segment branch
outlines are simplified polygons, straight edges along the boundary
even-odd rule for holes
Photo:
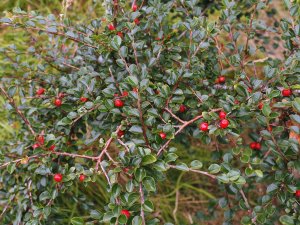
[[[60,155],[61,156],[66,156],[74,158],[83,158],[92,160],[96,160],[97,158],[98,157],[83,155],[76,154],[64,152],[50,152],[50,154]]]
[[[175,133],[175,137],[177,135],[186,127],[198,120],[202,118],[204,116],[200,115],[188,121],[185,121],[179,128]],[[172,139],[169,139],[159,150],[157,154],[158,157],[165,149],[169,144],[170,143]],[[222,110],[221,108],[219,108],[211,110],[211,112],[216,112]]]
[[[217,179],[216,176],[204,171],[198,170],[190,169],[187,171],[198,173],[209,177],[213,179]],[[170,168],[177,169],[175,165],[168,165]]]
[[[50,31],[44,29],[32,27],[26,27],[26,29],[34,30],[39,31],[40,31],[50,34],[61,36],[71,40],[75,42],[80,43],[86,46],[96,49],[99,47],[92,45],[91,45],[84,42],[79,39],[74,38],[67,35],[63,33]]]
[[[125,148],[127,152],[130,152],[129,148],[128,148],[124,142],[120,139],[118,139],[118,142]]]
[[[166,107],[165,110],[173,117],[181,123],[183,124],[187,121],[185,121],[176,116],[170,109]]]
[[[39,158],[47,155],[48,154],[43,154],[41,155],[37,155],[29,156],[29,157],[27,156],[23,158],[8,162],[4,163],[5,164],[0,165],[0,169],[1,169],[11,164],[12,163],[18,163],[22,161],[22,160],[26,160],[28,161],[35,158]]]
[[[36,134],[32,127],[32,126],[29,121],[25,116],[18,108],[13,98],[12,99],[4,89],[2,86],[0,86],[0,90],[3,95],[8,99],[10,104],[14,107],[17,113],[22,119],[25,123],[29,129],[33,136],[36,136]]]
[[[142,219],[142,224],[145,225],[146,225],[144,212],[142,207],[144,206],[142,206],[144,203],[144,193],[142,187],[142,183],[140,183],[139,188],[140,195],[141,201],[141,210],[140,215]]]
[[[98,108],[99,106],[100,105],[95,105],[95,106],[88,110],[84,113],[72,121],[71,127],[79,120],[85,115],[90,112]]]
[[[137,91],[137,96],[138,98],[137,103],[139,114],[139,118],[142,126],[142,130],[145,141],[147,146],[149,147],[149,143],[148,138],[146,132],[146,128],[147,130],[145,123],[144,124],[143,114],[142,110],[141,103],[140,93],[138,92]]]
[[[251,208],[249,204],[247,199],[243,190],[240,190],[240,194],[241,194],[245,202],[246,206],[246,207],[250,209]]]
[[[110,137],[106,143],[103,149],[100,154],[96,157],[97,162],[95,168],[96,172],[98,171],[99,165],[101,162],[101,160],[104,154],[106,154],[106,152],[108,149],[111,143],[114,138],[112,137]],[[121,125],[119,126],[118,126],[116,131],[114,132],[118,132],[121,128]],[[101,167],[102,169],[102,166]]]

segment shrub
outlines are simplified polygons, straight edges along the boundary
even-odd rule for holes
[[[17,9],[12,16],[0,19],[3,25],[26,31],[29,46],[8,46],[1,50],[6,56],[5,71],[23,71],[22,77],[2,78],[0,89],[3,96],[7,99],[6,109],[11,112],[10,121],[22,120],[22,126],[11,141],[1,148],[1,201],[3,211],[0,217],[4,224],[59,224],[59,218],[51,218],[51,211],[57,198],[67,192],[74,185],[88,185],[100,176],[105,177],[109,196],[102,211],[96,211],[90,203],[84,203],[85,217],[72,217],[71,224],[159,224],[165,221],[156,214],[151,197],[157,193],[157,184],[163,184],[167,170],[179,170],[206,176],[220,194],[217,207],[224,211],[223,224],[274,224],[280,222],[287,225],[299,223],[299,174],[300,170],[298,145],[300,116],[299,79],[299,4],[283,1],[290,15],[282,18],[276,14],[276,9],[266,1],[223,1],[215,21],[204,15],[197,1],[150,1],[134,1],[131,5],[126,1],[105,1],[106,17],[92,20],[89,25],[75,24],[68,20],[50,15],[45,17],[35,12],[27,13]],[[176,154],[175,142],[198,142],[213,150],[211,163],[202,163],[199,157],[186,164]]]

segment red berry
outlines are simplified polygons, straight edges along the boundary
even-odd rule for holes
[[[264,104],[261,102],[258,104],[258,108],[261,110],[263,108]]]
[[[89,98],[83,97],[81,97],[80,100],[83,104],[84,103],[89,100],[87,99]]]
[[[32,148],[35,149],[40,147],[40,144],[38,143],[36,143],[32,145]]]
[[[58,98],[54,100],[54,104],[57,108],[58,107],[62,105],[62,103],[61,99]]]
[[[155,40],[160,41],[158,40],[163,40],[164,38],[164,37],[163,35],[160,39],[160,37],[156,37]]]
[[[238,100],[234,100],[234,104],[238,105],[239,103],[239,101]]]
[[[250,148],[254,150],[256,147],[256,142],[251,142],[249,146],[250,146]]]
[[[254,142],[250,143],[250,148],[254,150],[260,150],[261,148],[261,144],[257,142]]]
[[[128,173],[130,169],[127,167],[125,168],[123,168],[123,172]]]
[[[57,174],[55,174],[53,178],[55,182],[61,182],[63,178],[63,175],[59,173]]]
[[[43,88],[39,88],[36,92],[37,95],[43,95],[45,91],[45,89]]]
[[[55,145],[51,145],[49,148],[50,151],[54,151],[54,150],[56,146]]]
[[[128,96],[128,92],[127,91],[123,91],[122,96],[124,97]]]
[[[221,119],[225,119],[227,114],[225,113],[227,112],[221,111],[219,113],[219,118]]]
[[[155,94],[159,95],[160,93],[160,92],[157,88],[155,91]]]
[[[186,111],[186,106],[184,105],[180,105],[179,110],[182,114],[183,113]]]
[[[65,94],[61,92],[61,93],[58,94],[58,98],[60,98],[60,99],[65,97]]]
[[[226,76],[219,76],[218,81],[220,83],[225,83],[226,78],[224,77]]]
[[[122,32],[117,32],[117,35],[121,38],[125,37],[124,36]]]
[[[117,133],[117,135],[120,139],[125,133],[125,131],[121,130],[120,129]]]
[[[128,210],[121,210],[121,214],[126,216],[127,218],[128,219],[129,219],[131,214],[130,213]]]
[[[134,23],[137,25],[141,24],[140,23],[139,19],[137,17],[135,20],[134,18]]]
[[[124,102],[120,99],[116,99],[114,102],[115,107],[116,107],[120,108],[124,106]]]
[[[136,93],[138,93],[138,88],[135,87],[135,89],[134,87],[132,91]]]
[[[300,190],[296,190],[295,195],[295,196],[299,198],[300,196]]]
[[[79,177],[80,182],[83,182],[85,179],[85,175],[81,174]]]
[[[200,130],[204,132],[208,131],[208,126],[210,125],[206,122],[202,122],[199,127]]]
[[[252,89],[250,88],[248,88],[248,92],[251,93],[252,93]]]
[[[283,89],[282,92],[282,96],[287,97],[289,97],[292,93],[293,92],[289,89]]]
[[[229,124],[229,121],[226,119],[222,119],[220,122],[220,127],[223,129],[227,128]]]
[[[272,126],[269,125],[267,128],[268,131],[271,132],[272,132]]]
[[[108,27],[109,30],[111,31],[115,30],[115,28],[113,24],[109,24]]]
[[[256,150],[260,150],[261,148],[261,144],[257,142],[255,144],[255,148]]]
[[[44,136],[41,135],[37,137],[37,141],[42,145],[43,145],[45,140],[44,141]]]
[[[166,134],[164,132],[160,132],[159,134],[161,138],[162,139],[166,139]]]
[[[135,3],[132,7],[132,11],[135,12],[138,8],[138,7]]]

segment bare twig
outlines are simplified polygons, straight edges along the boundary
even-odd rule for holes
[[[92,160],[96,160],[97,158],[98,157],[83,155],[70,153],[64,152],[56,152],[52,151],[54,152],[50,152],[50,154],[60,155],[61,156],[66,156],[74,158],[83,158]]]
[[[175,133],[175,137],[177,135],[184,130],[184,128],[188,126],[198,120],[202,118],[204,116],[200,115],[188,121],[185,121],[179,128]],[[173,139],[169,139],[158,151],[157,156],[159,156],[167,147],[171,141]],[[211,110],[211,112],[216,112],[222,110],[221,108],[219,108]]]
[[[110,137],[106,143],[102,151],[101,152],[96,158],[97,161],[95,169],[97,173],[99,166],[99,165],[101,162],[103,155],[105,154],[114,138],[112,137]],[[121,125],[119,126],[118,127],[116,131],[117,132],[121,129]]]
[[[247,199],[243,190],[240,190],[240,194],[242,195],[242,199],[243,198],[247,208],[250,209],[251,208]]]
[[[24,157],[19,159],[4,163],[5,164],[0,165],[0,169],[4,168],[11,164],[12,163],[18,163],[24,160],[25,162],[25,160],[28,161],[32,159],[39,158],[44,156],[48,154],[42,154],[40,155],[35,155],[27,157]]]
[[[146,131],[147,129],[146,125],[145,125],[143,117],[143,113],[141,105],[141,99],[140,94],[138,91],[137,96],[138,98],[137,103],[139,114],[139,118],[142,126],[142,130],[144,138],[145,141],[147,146],[149,147],[149,143]]]
[[[39,31],[40,31],[50,34],[61,36],[71,40],[75,42],[80,43],[83,45],[96,49],[99,47],[86,43],[79,39],[71,37],[63,33],[51,31],[35,27],[26,27],[26,29],[34,30]]]
[[[120,139],[118,139],[118,141],[126,150],[126,152],[130,152],[130,151],[126,144]]]
[[[169,108],[165,108],[166,111],[173,117],[181,123],[183,124],[187,121],[185,121],[181,119],[172,112]]]
[[[16,104],[14,99],[8,95],[8,94],[2,86],[0,86],[0,90],[3,95],[8,99],[10,104],[13,106],[17,113],[22,119],[25,123],[29,129],[33,136],[37,136],[36,135],[35,131],[34,131],[32,126],[29,121],[25,116],[19,109]]]
[[[145,218],[144,209],[143,211],[144,198],[144,194],[142,186],[142,183],[140,183],[139,188],[140,195],[141,201],[141,210],[140,215],[142,219],[142,224],[145,225],[146,225]]]
[[[209,177],[213,179],[216,179],[216,176],[204,171],[198,170],[190,169],[187,171],[198,173]],[[175,165],[168,165],[170,168],[177,169]]]

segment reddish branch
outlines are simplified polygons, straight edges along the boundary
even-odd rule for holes
[[[165,108],[166,111],[173,117],[181,123],[185,124],[183,123],[187,122],[181,119],[172,112],[169,108]]]
[[[202,118],[204,116],[200,115],[188,121],[184,121],[184,122],[175,133],[175,137],[177,135],[184,130],[184,128],[188,126],[198,120]],[[169,139],[158,151],[157,156],[159,156],[168,146],[172,139]],[[221,108],[219,108],[211,110],[211,112],[216,112],[222,110]]]
[[[114,138],[115,137],[110,137],[106,143],[103,149],[99,155],[99,156],[96,157],[97,162],[95,167],[96,173],[98,170],[100,164],[101,166],[101,161],[104,154],[106,154],[107,151]],[[121,125],[117,128],[116,133],[121,129]]]
[[[0,165],[0,169],[5,167],[11,164],[12,163],[18,163],[22,161],[26,161],[27,162],[32,159],[39,158],[46,156],[48,154],[43,154],[41,155],[35,155],[27,157],[27,156],[23,158],[8,162],[4,163],[5,164]]]

